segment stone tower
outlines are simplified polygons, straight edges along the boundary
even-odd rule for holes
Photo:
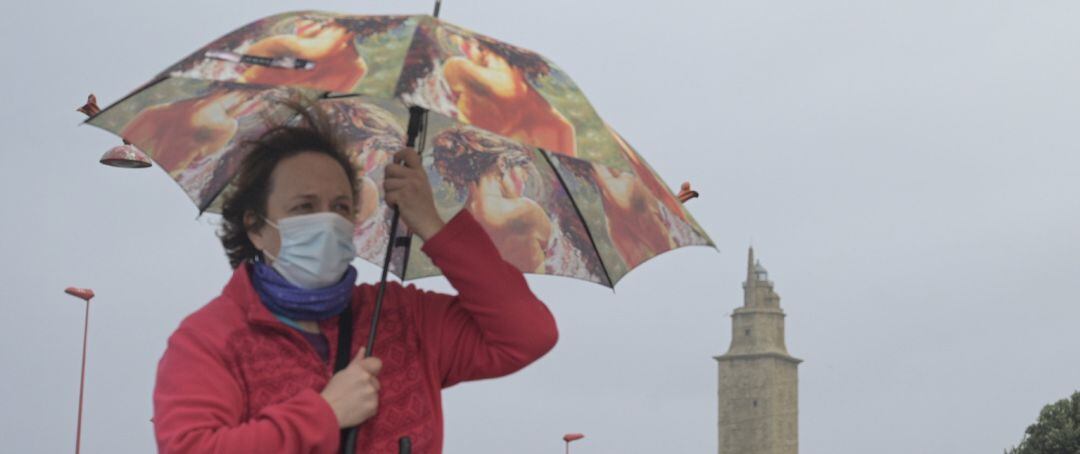
[[[719,454],[796,454],[798,450],[798,428],[797,367],[802,360],[793,357],[786,351],[784,314],[779,304],[780,297],[774,290],[766,271],[754,257],[754,250],[750,248],[744,292],[744,304],[732,312],[732,335],[729,350],[723,355],[715,357],[719,368]]]

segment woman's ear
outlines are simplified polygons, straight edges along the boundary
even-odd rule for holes
[[[254,227],[257,223],[258,219],[255,213],[249,210],[244,213],[243,220],[243,225],[249,239],[258,251],[263,251],[266,245],[263,236],[261,228],[256,231]]]

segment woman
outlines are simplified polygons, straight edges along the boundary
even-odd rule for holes
[[[441,389],[459,382],[506,375],[524,367],[550,350],[558,338],[554,321],[546,307],[530,292],[520,272],[504,261],[479,224],[465,210],[444,224],[437,214],[428,181],[415,151],[404,149],[394,156],[403,164],[388,164],[384,184],[386,203],[398,206],[404,223],[425,241],[424,250],[460,293],[452,296],[388,284],[376,342],[376,357],[363,358],[377,286],[354,284],[352,235],[358,188],[354,168],[329,134],[324,115],[300,108],[301,126],[278,126],[254,141],[223,209],[222,242],[235,271],[220,296],[185,319],[170,339],[159,365],[154,397],[154,422],[159,451],[171,453],[226,453],[271,452],[338,453],[340,428],[360,425],[356,453],[394,453],[399,437],[410,436],[415,453],[441,452],[442,437]],[[354,330],[347,368],[333,372],[338,340],[338,315],[352,314]]]

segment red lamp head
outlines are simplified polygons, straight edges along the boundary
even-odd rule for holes
[[[100,162],[105,165],[124,168],[146,168],[152,165],[150,160],[146,155],[131,144],[126,143],[123,145],[117,146],[110,149],[101,157]]]
[[[145,168],[151,166],[151,161],[147,156],[128,141],[124,139],[124,144],[110,149],[102,156],[99,162],[105,165],[124,168]],[[101,112],[101,108],[97,104],[96,95],[90,94],[86,103],[75,110],[91,118]]]
[[[91,299],[95,296],[94,292],[90,289],[73,287],[68,287],[64,292],[68,294],[87,301]]]
[[[586,436],[580,433],[570,433],[565,435],[564,435],[563,439],[568,443],[572,441],[574,441],[582,439]]]

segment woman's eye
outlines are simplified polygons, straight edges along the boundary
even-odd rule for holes
[[[303,203],[295,206],[294,207],[291,211],[298,212],[304,212],[311,211],[314,207],[313,203],[308,202],[307,203]]]

